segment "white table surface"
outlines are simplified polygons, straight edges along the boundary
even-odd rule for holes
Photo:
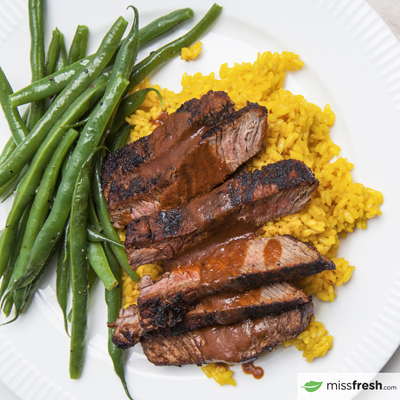
[[[367,0],[374,9],[375,9],[392,31],[400,42],[400,0]],[[384,367],[381,372],[386,373],[400,373],[400,346]],[[0,379],[0,400],[22,400],[16,395],[15,395]],[[363,393],[360,393],[356,398],[356,400],[363,400]]]

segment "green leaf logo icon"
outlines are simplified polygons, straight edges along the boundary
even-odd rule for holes
[[[304,388],[306,391],[310,392],[313,392],[317,390],[322,386],[323,382],[319,382],[312,381],[308,382],[303,386],[300,387]]]

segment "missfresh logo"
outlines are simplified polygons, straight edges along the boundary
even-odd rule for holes
[[[380,400],[396,400],[400,399],[399,393],[400,391],[400,373],[383,374],[355,373],[298,373],[297,399],[300,400],[335,400],[348,400],[353,399],[358,392],[372,392],[376,394]]]
[[[314,392],[316,391],[322,386],[323,382],[308,381],[304,386],[300,386],[303,388],[308,392]]]

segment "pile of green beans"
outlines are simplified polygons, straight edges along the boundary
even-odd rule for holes
[[[86,55],[89,32],[88,26],[78,25],[68,52],[63,34],[57,27],[53,31],[46,53],[44,48],[45,0],[29,0],[29,22],[31,38],[31,60],[32,83],[14,93],[2,69],[0,67],[0,103],[11,131],[11,136],[0,155],[0,196],[6,198],[13,193],[14,199],[4,228],[0,234],[0,307],[8,319],[6,323],[13,322],[27,310],[46,268],[57,251],[56,286],[57,299],[64,316],[65,329],[71,340],[69,373],[72,379],[80,378],[84,363],[88,308],[88,297],[97,278],[103,283],[108,311],[108,323],[116,319],[122,302],[121,273],[123,269],[136,283],[140,278],[129,266],[123,244],[111,222],[101,185],[101,170],[106,151],[115,151],[125,145],[131,128],[125,119],[144,103],[148,91],[156,91],[161,101],[161,96],[156,89],[134,90],[138,83],[200,37],[216,19],[222,8],[215,3],[201,21],[185,35],[164,46],[136,64],[138,50],[152,40],[165,34],[179,23],[194,16],[189,8],[174,11],[157,19],[139,30],[139,11],[131,5],[134,16],[132,26],[126,37],[122,39],[129,22],[120,16],[104,37],[95,54]],[[109,328],[108,350],[116,372],[128,397],[131,398],[124,376],[124,355],[112,342],[113,329]],[[28,103],[27,113],[21,118],[17,107]],[[70,296],[73,306],[68,310]]]

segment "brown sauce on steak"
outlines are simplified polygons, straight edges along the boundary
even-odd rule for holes
[[[247,241],[256,237],[258,232],[254,233],[248,233],[242,224],[235,224],[237,225],[228,227],[221,226],[218,233],[202,243],[187,251],[182,253],[170,260],[166,260],[164,266],[164,272],[171,272],[178,269],[185,270],[191,269],[195,266],[202,267],[207,264],[222,253],[224,254],[224,261],[228,261],[232,260],[232,266],[238,266],[243,259]],[[224,264],[222,260],[217,261],[220,268]]]
[[[250,347],[252,342],[253,328],[252,324],[243,324],[241,322],[234,324],[225,326],[202,328],[201,335],[203,340],[202,351],[203,357],[206,359],[212,359],[227,360],[236,359],[241,352],[242,349]]]
[[[308,325],[313,315],[313,306],[311,302],[298,308],[278,314],[265,316],[264,318],[247,319],[235,324],[210,328],[204,328],[185,333],[177,336],[163,337],[152,337],[141,341],[144,353],[150,361],[156,365],[173,365],[200,364],[220,362],[229,363],[242,363],[254,360],[266,351],[269,351],[279,343],[286,341],[298,336]]]
[[[246,235],[230,240],[221,242],[219,248],[217,243],[213,243],[207,252],[206,246],[202,247],[202,251],[198,248],[179,257],[166,262],[167,270],[160,279],[155,282],[151,281],[141,285],[138,303],[142,319],[149,325],[160,328],[172,327],[181,321],[183,315],[198,301],[218,292],[239,292],[260,287],[275,282],[280,282],[301,277],[313,275],[327,269],[335,269],[334,263],[320,255],[316,249],[290,236],[282,236],[274,238],[250,238]],[[276,242],[272,247],[273,256],[268,252],[267,262],[264,258],[264,251],[268,241],[280,242],[281,250]],[[231,247],[232,251],[231,257],[225,257],[223,264],[222,247],[225,253]],[[218,310],[218,301],[223,302],[223,297],[216,299],[211,307]],[[280,259],[274,258],[281,251]],[[205,259],[200,258],[204,250]],[[219,265],[219,271],[215,268],[214,264]],[[271,263],[271,257],[277,261]]]
[[[168,116],[168,113],[165,111],[161,111],[157,117],[154,122],[154,124],[159,125],[160,125],[164,124]]]
[[[193,99],[185,103],[174,113],[167,117],[166,112],[161,112],[156,121],[158,127],[149,135],[127,145],[113,154],[108,154],[104,160],[101,175],[103,193],[107,201],[111,218],[115,226],[122,227],[133,218],[122,214],[127,210],[112,207],[109,200],[109,194],[118,190],[118,186],[128,185],[131,180],[130,175],[135,173],[143,164],[160,157],[164,154],[173,151],[174,147],[190,135],[193,127],[208,126],[214,125],[230,116],[234,111],[234,105],[225,92],[216,92],[210,91],[200,99]],[[118,194],[114,193],[114,197]]]
[[[174,123],[169,121],[176,119],[176,115],[172,114],[168,117],[165,123],[154,131],[153,136],[157,129],[164,127],[166,131],[162,141],[153,141],[153,157],[124,176],[113,181],[105,192],[112,221],[115,227],[121,227],[129,217],[134,220],[142,216],[154,215],[157,211],[170,209],[184,204],[195,197],[206,193],[221,183],[241,165],[257,153],[262,148],[268,124],[266,108],[252,103],[237,112],[233,112],[224,119],[217,119],[214,124],[208,125],[203,121],[196,124],[194,120],[186,119],[185,133],[176,138]]]
[[[257,305],[260,295],[258,290],[250,290],[242,293],[222,292],[216,294],[212,296],[206,297],[201,301],[201,304],[206,311],[210,311],[215,310],[221,307],[221,303],[226,308],[237,308],[241,307],[245,305],[249,307],[252,305]]]
[[[253,172],[236,174],[222,184],[206,194],[193,199],[185,205],[157,213],[149,217],[136,219],[128,224],[125,244],[129,262],[134,270],[141,265],[175,257],[217,235],[221,229],[231,229],[239,225],[243,226],[242,231],[249,233],[254,233],[266,222],[300,211],[309,200],[319,184],[309,168],[302,162],[295,160],[285,160],[269,165]]]
[[[227,232],[223,233],[216,238],[214,236],[212,239],[174,259],[170,262],[167,261],[165,266],[164,271],[171,271],[175,270],[188,271],[195,269],[199,270],[201,283],[206,284],[215,284],[235,275],[240,274],[240,268],[243,264],[248,250],[248,244],[250,239],[255,236],[254,234],[240,235],[241,230],[239,229],[229,231],[232,235],[232,231],[239,234],[233,238],[228,236]]]
[[[270,239],[267,243],[264,249],[264,257],[265,261],[271,264],[275,264],[276,263],[280,260],[282,252],[282,247],[279,241],[275,239]]]
[[[244,373],[254,375],[252,376],[256,379],[261,379],[264,375],[264,370],[260,367],[254,365],[253,362],[248,362],[250,363],[246,363],[242,364],[242,369]]]
[[[287,282],[272,284],[240,293],[230,292],[221,292],[202,299],[195,307],[182,316],[182,320],[173,327],[155,330],[152,325],[147,325],[141,317],[137,306],[132,305],[125,309],[121,309],[116,322],[109,325],[109,327],[115,328],[113,339],[114,344],[121,349],[133,346],[142,338],[150,338],[156,336],[175,336],[187,332],[207,327],[233,324],[251,318],[257,318],[285,311],[311,302],[311,299],[293,285]]]
[[[250,104],[244,109],[215,124],[215,117],[210,127],[204,116],[198,124],[187,118],[184,134],[177,135],[162,133],[163,141],[157,140],[152,143],[152,153],[126,177],[117,184],[112,182],[107,204],[115,211],[115,223],[127,224],[132,217],[126,243],[132,266],[146,263],[147,251],[153,258],[150,262],[167,259],[166,272],[156,283],[142,286],[137,308],[130,314],[119,316],[135,323],[125,329],[121,323],[120,338],[124,348],[141,340],[146,357],[157,365],[181,365],[189,363],[202,364],[208,362],[242,363],[242,370],[256,379],[264,377],[263,369],[249,362],[281,342],[297,336],[308,324],[313,312],[311,300],[302,293],[292,297],[290,291],[281,292],[278,284],[268,289],[259,285],[308,273],[310,268],[319,268],[320,258],[312,259],[309,266],[297,260],[297,252],[292,251],[294,257],[287,262],[288,248],[277,239],[268,239],[257,247],[256,238],[260,226],[266,221],[298,211],[309,199],[318,184],[312,173],[299,162],[287,161],[250,173],[237,173],[222,185],[218,186],[261,146],[267,125],[267,110],[255,104]],[[162,126],[168,120],[167,112],[161,112],[155,123]],[[262,126],[253,136],[258,140],[250,138],[251,128],[256,122]],[[142,248],[145,255],[141,263],[133,252]],[[158,250],[163,256],[153,256]],[[261,267],[256,262],[264,261]]]
[[[246,241],[233,241],[225,244],[214,253],[212,255],[204,257],[203,261],[199,266],[201,274],[201,282],[206,283],[217,282],[222,279],[226,279],[227,276],[231,276],[235,271],[239,271],[239,267],[242,265],[247,252],[248,242]],[[229,268],[225,267],[229,264]]]

